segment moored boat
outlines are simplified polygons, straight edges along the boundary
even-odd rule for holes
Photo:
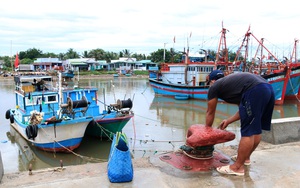
[[[66,70],[62,72],[62,77],[65,78],[70,79],[74,77],[74,71],[72,70]]]
[[[101,112],[100,106],[97,102],[102,103],[99,99],[97,93],[99,89],[92,87],[83,87],[81,88],[71,88],[63,90],[63,99],[66,100],[69,98],[73,100],[77,100],[83,97],[87,99],[89,103],[88,107],[79,108],[79,111],[83,111],[87,116],[92,116],[93,120],[89,123],[85,131],[85,135],[93,136],[98,137],[110,137],[117,132],[121,132],[124,127],[128,122],[134,115],[131,109],[133,104],[130,98],[126,100],[117,100],[116,104],[106,105],[104,102],[104,107]],[[79,113],[74,115],[80,117],[83,114]]]
[[[70,152],[79,147],[85,132],[87,126],[92,119],[92,116],[83,115],[79,116],[74,115],[80,112],[76,111],[78,107],[87,107],[89,102],[83,98],[77,101],[72,101],[70,98],[67,102],[62,100],[62,88],[59,83],[59,88],[53,87],[53,81],[51,76],[37,75],[16,75],[14,78],[15,84],[16,108],[7,110],[6,114],[6,118],[10,120],[11,126],[25,139],[30,142],[39,149],[51,152]],[[59,81],[61,84],[61,75]]]
[[[220,41],[219,46],[219,51],[216,55],[216,59],[209,61],[207,57],[209,56],[204,49],[205,55],[200,57],[200,53],[192,54],[189,53],[189,49],[183,53],[182,58],[180,63],[162,63],[159,70],[157,72],[155,77],[154,71],[151,71],[151,76],[149,73],[149,82],[155,93],[155,94],[169,96],[185,96],[191,99],[199,99],[206,100],[209,86],[207,84],[207,77],[212,70],[218,69],[223,70],[227,74],[232,67],[232,62],[228,62],[228,51],[226,45],[226,29],[222,28]]]
[[[259,40],[254,36],[249,27],[245,35],[243,42],[238,51],[236,57],[240,57],[239,53],[242,47],[245,47],[245,51],[244,55],[243,60],[239,62],[235,59],[236,64],[240,64],[243,72],[245,71],[260,75],[266,79],[272,86],[274,90],[275,94],[275,104],[280,105],[284,103],[285,99],[294,99],[299,96],[300,76],[300,64],[298,61],[296,53],[296,48],[298,40],[295,40],[293,51],[290,59],[286,58],[282,62],[274,55],[269,51],[263,43],[264,39]],[[256,57],[257,53],[256,53],[252,60],[252,61],[257,58],[259,59],[258,65],[253,61],[250,66],[246,64],[246,60],[248,57],[248,53],[249,41],[251,36],[259,43],[258,47],[257,52],[259,48],[261,48],[261,57]],[[263,55],[263,50],[264,48],[268,53],[267,61],[263,62],[265,55]]]

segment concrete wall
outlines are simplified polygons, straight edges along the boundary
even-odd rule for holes
[[[269,143],[276,144],[280,144],[292,142],[300,141],[300,117],[295,117],[291,118],[272,119],[271,131],[263,131],[262,136],[262,140]]]

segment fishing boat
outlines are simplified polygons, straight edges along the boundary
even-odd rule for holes
[[[293,51],[290,59],[286,58],[281,62],[263,43],[264,39],[259,40],[254,36],[249,27],[244,37],[242,44],[237,52],[235,61],[236,65],[240,67],[240,71],[245,72],[245,71],[260,75],[268,81],[272,86],[275,93],[275,104],[280,105],[284,103],[285,99],[292,99],[299,98],[300,74],[300,64],[298,61],[296,52],[298,40],[295,40],[294,45]],[[252,63],[247,65],[246,61],[248,57],[248,49],[249,45],[250,37],[253,37],[258,43],[258,47],[256,53],[252,59]],[[244,53],[243,60],[239,61],[237,57],[242,57],[239,55],[242,50],[243,46]],[[263,54],[263,49],[267,51],[268,55],[267,59],[263,64],[263,59],[266,57]],[[259,62],[255,64],[254,59],[258,58]],[[257,57],[259,50],[260,49],[261,56]]]
[[[83,111],[87,116],[92,116],[93,120],[89,123],[85,131],[85,135],[99,137],[112,137],[116,132],[120,132],[128,122],[134,115],[131,109],[132,109],[133,103],[131,99],[123,100],[118,99],[115,104],[111,104],[107,105],[99,99],[97,93],[99,89],[92,87],[84,87],[78,88],[65,88],[63,91],[63,100],[71,101],[76,100],[83,98],[89,101],[89,104],[86,110],[85,107],[79,108],[79,111]],[[101,112],[100,105],[97,103],[103,103],[104,107]],[[79,117],[83,114],[79,113],[74,115],[75,117]],[[105,96],[104,99],[105,102]]]
[[[70,79],[74,77],[74,71],[72,70],[66,70],[62,72],[62,77],[68,79]]]
[[[300,41],[297,39],[294,40],[294,45],[292,55],[288,64],[288,68],[287,73],[289,77],[286,84],[285,98],[288,99],[295,99],[299,100],[300,96],[300,63],[298,62],[297,55],[297,43]]]
[[[59,75],[58,87],[54,87],[52,76],[38,75],[15,75],[14,79],[15,85],[15,98],[16,108],[7,110],[5,115],[7,119],[9,119],[12,127],[26,140],[39,149],[51,152],[70,152],[79,147],[85,132],[87,126],[92,120],[94,118],[77,109],[82,108],[87,109],[89,102],[85,97],[75,101],[69,98],[67,102],[62,97],[61,74]]]
[[[194,99],[199,99],[206,100],[209,86],[207,84],[207,77],[211,71],[216,69],[223,70],[226,74],[232,67],[232,63],[228,61],[228,51],[226,45],[226,29],[222,28],[220,41],[219,43],[218,52],[214,61],[208,61],[207,58],[208,55],[205,50],[205,56],[200,58],[200,53],[192,54],[189,53],[189,48],[183,52],[181,62],[179,63],[161,63],[160,70],[156,71],[157,75],[155,77],[153,71],[151,71],[151,77],[149,74],[149,81],[150,85],[153,89],[156,95],[173,96],[171,97],[180,96],[185,96],[185,98]]]

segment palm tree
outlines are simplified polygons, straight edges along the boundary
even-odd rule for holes
[[[95,58],[96,62],[98,60],[104,59],[105,57],[105,51],[102,49],[98,49],[100,48],[92,50],[88,53],[88,57]]]
[[[126,56],[128,61],[131,57],[131,53],[130,50],[126,49],[125,49],[122,51],[124,55],[125,58]]]
[[[80,57],[78,53],[71,48],[70,48],[65,55],[66,55],[67,59],[72,59],[79,58]]]

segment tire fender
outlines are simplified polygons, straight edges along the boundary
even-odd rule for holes
[[[14,117],[12,113],[10,116],[10,123],[14,123]]]
[[[11,110],[7,110],[5,116],[6,119],[10,119],[10,114],[11,116],[10,111]]]

